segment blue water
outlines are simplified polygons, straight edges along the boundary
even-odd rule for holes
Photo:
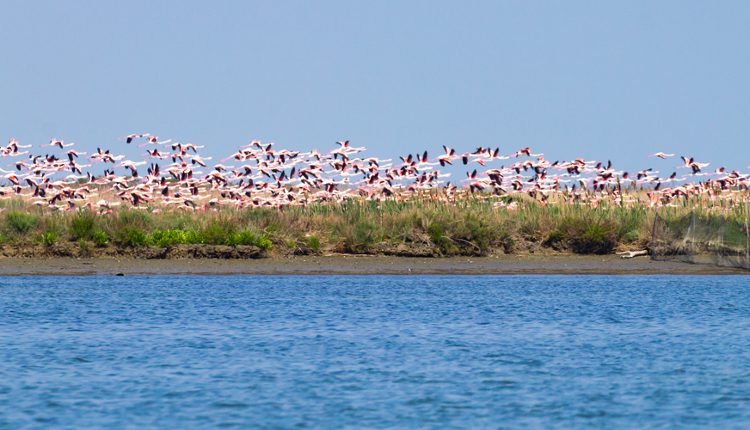
[[[0,428],[175,428],[248,427],[273,428],[306,427],[480,427],[503,428],[750,427],[750,277],[604,276],[155,276],[145,277],[24,277],[0,279]]]

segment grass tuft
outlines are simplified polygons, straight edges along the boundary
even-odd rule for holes
[[[24,235],[30,232],[38,223],[38,217],[35,215],[19,211],[11,211],[6,213],[5,218],[5,225],[9,228],[11,233],[18,235]]]
[[[93,214],[89,211],[82,211],[72,216],[70,220],[70,233],[74,240],[78,240],[82,239],[86,240],[92,238],[95,230],[95,219]]]
[[[58,236],[56,232],[52,231],[47,231],[41,234],[41,241],[44,246],[49,247],[53,246],[57,241],[58,240]]]
[[[110,244],[110,239],[108,235],[104,231],[100,230],[94,230],[92,234],[92,239],[94,243],[97,247],[104,247]]]

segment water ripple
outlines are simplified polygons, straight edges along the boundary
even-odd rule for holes
[[[370,276],[154,277],[69,277],[3,278],[0,288],[0,428],[141,428],[436,427],[548,428],[557,427],[750,427],[750,298],[748,277],[608,276]]]

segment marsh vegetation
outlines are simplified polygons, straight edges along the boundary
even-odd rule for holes
[[[512,209],[487,200],[466,198],[450,203],[428,199],[405,201],[348,201],[338,204],[322,204],[303,207],[235,209],[223,208],[214,211],[196,212],[178,210],[153,213],[147,210],[121,208],[105,215],[93,211],[61,212],[25,205],[22,201],[6,200],[0,215],[0,242],[6,255],[14,255],[24,248],[26,254],[48,253],[81,256],[124,253],[139,256],[166,256],[154,250],[168,250],[183,247],[254,247],[258,256],[277,255],[317,255],[331,253],[400,255],[405,256],[474,256],[516,253],[554,253],[607,254],[619,249],[649,247],[654,219],[657,215],[677,225],[696,214],[717,225],[728,224],[743,234],[744,207],[712,207],[688,201],[682,206],[651,208],[644,206],[601,206],[593,208],[583,204],[542,205],[532,200],[515,200]]]

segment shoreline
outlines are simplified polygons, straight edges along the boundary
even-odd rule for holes
[[[0,258],[0,276],[13,276],[58,275],[64,276],[87,275],[356,275],[442,275],[453,274],[476,275],[546,275],[550,274],[585,275],[749,275],[748,271],[737,269],[670,261],[656,261],[646,257],[624,259],[614,255],[590,256],[570,255],[556,256],[534,255],[507,255],[483,257],[449,257],[435,258],[358,255],[340,254],[342,255],[314,256],[275,257],[256,259],[148,259],[107,257],[91,258],[55,257],[45,258]]]

